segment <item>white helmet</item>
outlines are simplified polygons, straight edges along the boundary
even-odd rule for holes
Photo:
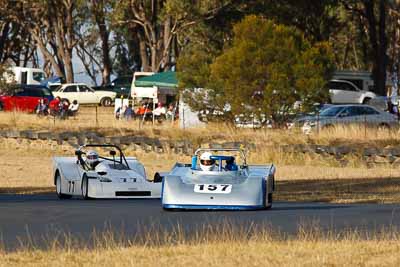
[[[214,168],[215,162],[215,160],[211,159],[212,154],[209,152],[204,152],[200,157],[200,168],[204,171],[210,171]]]
[[[99,161],[99,156],[97,152],[93,150],[91,150],[86,153],[86,160],[89,165],[92,166]]]

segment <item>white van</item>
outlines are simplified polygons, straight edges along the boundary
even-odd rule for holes
[[[46,78],[45,72],[42,70],[37,68],[21,67],[15,67],[15,66],[10,68],[10,72],[11,71],[13,75],[11,75],[5,74],[7,82],[10,83],[24,84],[33,85],[37,84],[36,85],[40,84],[40,82]]]
[[[151,87],[136,87],[135,85],[135,81],[141,78],[155,74],[154,72],[136,72],[133,74],[133,78],[131,86],[131,96],[133,99],[144,98],[156,98],[157,96],[156,94],[154,97],[154,89]]]
[[[351,82],[344,80],[330,80],[328,84],[330,97],[332,104],[368,104],[370,100],[376,97],[376,94],[370,91],[362,90],[355,85]]]

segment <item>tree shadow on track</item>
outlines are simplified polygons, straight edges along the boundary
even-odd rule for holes
[[[331,179],[289,180],[277,181],[276,192],[274,198],[278,201],[286,201],[317,202],[342,203],[400,203],[400,178],[386,177],[379,178],[349,178]]]

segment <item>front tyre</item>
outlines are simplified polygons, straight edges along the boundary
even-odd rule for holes
[[[68,99],[65,98],[61,99],[62,102],[66,102],[68,105],[69,106],[71,102],[68,100]]]
[[[101,106],[103,106],[107,107],[112,105],[112,99],[109,97],[105,97],[103,98],[102,98],[100,102]]]
[[[70,195],[64,194],[62,192],[62,185],[61,176],[59,172],[57,170],[55,182],[56,186],[56,193],[59,199],[69,199],[73,196]]]
[[[272,184],[267,182],[266,182],[265,186],[264,203],[264,208],[266,209],[270,209],[272,206],[273,199],[272,198],[272,192],[268,193],[270,186],[272,186],[272,187],[273,189],[273,185],[270,185]]]
[[[81,190],[82,188],[82,195],[83,199],[87,200],[91,199],[88,194],[89,188],[89,184],[88,180],[89,181],[85,173],[82,180]]]

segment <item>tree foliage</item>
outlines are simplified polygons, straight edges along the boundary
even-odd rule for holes
[[[211,66],[211,82],[216,91],[225,98],[227,103],[229,103],[234,114],[258,115],[265,114],[272,117],[275,122],[284,121],[288,116],[296,101],[301,101],[305,109],[314,103],[322,100],[323,89],[333,67],[332,62],[333,58],[330,46],[324,42],[312,45],[299,31],[292,27],[283,26],[255,15],[246,17],[243,21],[234,26],[234,36],[232,44],[225,49],[222,54],[215,59]]]
[[[7,63],[12,65],[41,67],[49,74],[64,76],[67,81],[73,81],[76,73],[76,56],[83,64],[86,72],[94,82],[98,75],[102,75],[102,83],[108,83],[112,75],[130,74],[135,70],[162,71],[172,69],[177,63],[182,85],[210,87],[209,81],[200,81],[209,72],[206,80],[210,80],[210,65],[223,49],[231,44],[234,32],[233,25],[242,20],[245,16],[253,14],[263,16],[278,24],[295,28],[298,34],[311,45],[327,42],[331,45],[336,69],[368,70],[372,72],[378,93],[383,95],[386,72],[392,70],[394,64],[399,64],[400,37],[400,2],[384,0],[280,0],[150,0],[93,0],[89,1],[73,0],[0,0],[0,63]],[[213,98],[208,93],[206,98]],[[214,95],[220,96],[223,92]]]

